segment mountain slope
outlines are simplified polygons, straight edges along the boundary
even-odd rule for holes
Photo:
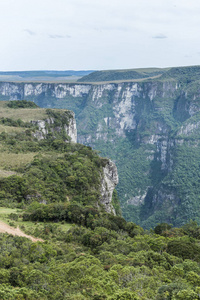
[[[24,84],[4,83],[0,84],[1,99],[26,98],[32,100],[44,107],[68,107],[76,113],[79,141],[101,151],[103,156],[109,157],[116,162],[119,174],[119,184],[117,188],[120,199],[124,217],[146,227],[151,227],[160,222],[168,222],[180,226],[190,219],[196,219],[200,224],[199,179],[199,151],[200,99],[199,74],[200,66],[191,67],[172,68],[156,79],[147,79],[143,81],[93,84]]]
[[[118,178],[116,166],[110,160],[101,158],[90,148],[76,143],[76,124],[73,112],[65,110],[56,110],[35,108],[32,102],[22,101],[13,101],[11,102],[1,102],[1,114],[5,116],[0,118],[1,127],[0,138],[0,157],[1,159],[0,168],[2,168],[0,183],[0,201],[1,205],[16,205],[20,207],[26,206],[35,201],[42,203],[60,202],[76,203],[83,206],[91,206],[102,211],[116,213],[111,203],[113,191],[118,181]],[[21,120],[18,116],[24,116]],[[116,196],[112,201],[117,200]]]
[[[100,82],[113,81],[134,80],[143,79],[151,77],[159,76],[166,72],[166,69],[156,68],[149,68],[145,69],[140,69],[120,70],[113,70],[99,71],[93,72],[78,79],[78,82],[88,82],[86,83],[93,82]]]

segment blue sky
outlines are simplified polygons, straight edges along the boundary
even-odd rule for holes
[[[0,53],[0,71],[35,70],[85,70],[118,69],[150,67],[160,67],[194,65],[200,65],[200,38],[199,34],[200,22],[200,1],[196,0],[186,1],[182,0],[76,0],[0,0],[0,36],[1,40]]]

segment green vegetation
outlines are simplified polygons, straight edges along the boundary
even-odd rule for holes
[[[156,79],[149,79],[142,82],[138,81],[137,92],[133,92],[131,100],[134,104],[130,109],[128,105],[126,113],[122,112],[120,116],[116,117],[120,105],[124,106],[124,97],[134,86],[126,82],[118,85],[114,82],[111,89],[103,89],[103,85],[92,86],[93,91],[84,102],[78,101],[72,104],[66,99],[68,106],[73,105],[76,116],[80,140],[101,151],[101,155],[109,157],[116,162],[120,179],[117,191],[121,202],[122,212],[126,220],[135,222],[149,229],[159,222],[168,222],[176,226],[181,226],[191,219],[196,220],[200,225],[200,209],[199,194],[200,188],[199,173],[200,137],[199,133],[200,115],[199,80],[200,66],[166,69],[163,75]],[[129,121],[134,120],[137,128],[124,130],[124,136],[119,136],[117,125],[121,121],[126,120],[130,113]],[[104,73],[91,73],[90,76],[95,75],[112,74],[112,70]],[[99,99],[95,98],[95,93],[102,90],[102,94],[99,92]],[[145,73],[146,69],[140,72]]]
[[[105,165],[107,161],[106,159],[101,159],[91,148],[78,144],[65,143],[67,137],[62,130],[55,135],[48,134],[46,139],[38,141],[31,133],[31,128],[23,132],[9,133],[4,132],[0,134],[0,138],[2,147],[1,152],[4,157],[4,161],[3,165],[9,169],[16,172],[22,173],[22,176],[13,175],[0,180],[0,202],[4,205],[16,205],[22,207],[36,200],[47,203],[62,201],[60,202],[70,201],[70,203],[76,202],[80,205],[96,205],[100,199],[100,189],[102,169]],[[62,126],[67,125],[71,116],[68,111],[61,113],[47,110],[47,115],[54,119],[53,126]],[[10,158],[13,157],[13,165]],[[29,165],[24,164],[28,161]],[[34,132],[34,124],[32,128]],[[5,159],[8,158],[9,162]]]
[[[14,123],[8,120],[1,125],[13,131],[2,130],[0,134],[0,157],[4,157],[4,165],[1,160],[0,168],[4,167],[6,172],[16,172],[0,179],[0,220],[14,227],[18,226],[27,234],[44,240],[33,243],[27,238],[0,233],[0,299],[5,300],[85,300],[122,300],[178,300],[191,299],[198,300],[200,291],[200,226],[194,221],[185,224],[179,229],[165,223],[157,224],[154,230],[146,231],[134,223],[125,221],[120,215],[120,208],[116,191],[113,194],[112,203],[116,210],[117,216],[105,212],[100,200],[100,187],[102,171],[107,162],[107,158],[100,158],[97,153],[90,148],[83,145],[66,142],[61,129],[55,137],[51,132],[42,140],[37,140],[33,135],[38,129],[32,122],[30,127],[26,124],[27,120]],[[173,183],[181,196],[189,186],[184,174],[185,164],[182,158],[187,156],[188,148],[182,151],[181,145],[176,149],[174,165],[174,172],[166,174],[160,172],[160,165],[155,165],[154,173],[147,177],[145,184],[140,172],[147,172],[151,160],[145,161],[145,157],[151,155],[155,145],[143,145],[142,150],[135,136],[127,135],[127,143],[132,147],[124,154],[129,158],[132,152],[138,158],[133,163],[129,162],[128,176],[134,171],[138,179],[137,183],[132,184],[135,189],[140,188],[142,193],[146,186],[156,182],[159,187],[162,176],[162,184],[168,185],[174,188]],[[55,110],[44,110],[45,116],[55,120],[53,126],[62,128],[68,121],[71,116],[69,112]],[[188,157],[188,176],[194,176],[193,185],[198,179],[199,175],[196,168],[198,147],[194,147]],[[118,143],[119,153],[127,145],[122,138]],[[121,153],[122,164],[127,160]],[[199,193],[198,186],[195,186],[196,193]],[[140,133],[143,139],[147,136]],[[150,206],[149,213],[154,210]],[[190,217],[189,205],[187,210]],[[96,126],[95,122],[91,126]],[[105,151],[110,150],[105,147]]]
[[[11,101],[7,103],[7,106],[10,108],[15,108],[13,109],[20,108],[38,108],[38,107],[35,103],[30,101],[22,100],[21,101],[15,100],[16,101]]]
[[[127,80],[133,80],[143,79],[151,77],[158,76],[166,72],[166,70],[165,69],[153,68],[146,69],[118,70],[113,70],[99,71],[93,72],[88,75],[86,75],[79,79],[78,82],[101,82],[108,81]]]
[[[78,205],[79,209],[84,215],[84,206],[96,208],[98,207],[100,211],[105,209],[101,203],[101,196],[100,192],[103,169],[108,161],[107,159],[99,157],[97,153],[90,148],[79,144],[70,143],[70,138],[66,134],[65,127],[69,125],[70,120],[73,116],[72,112],[65,110],[54,110],[46,109],[44,115],[53,122],[46,122],[46,127],[47,133],[44,139],[39,140],[35,137],[38,129],[34,122],[25,122],[19,119],[15,120],[8,118],[1,118],[2,126],[16,128],[16,131],[2,131],[0,138],[1,145],[0,152],[2,159],[0,166],[3,169],[0,177],[0,202],[2,206],[23,208],[35,201],[43,203],[52,203],[56,202],[67,203],[71,205]],[[120,209],[116,193],[112,200],[119,215]],[[19,107],[18,100],[14,106]],[[5,102],[3,107],[8,106]],[[20,107],[16,111],[20,111]],[[26,108],[21,109],[26,111]]]
[[[0,207],[0,220],[4,222],[8,222],[9,218],[10,220],[9,215],[12,214],[18,215],[22,210],[18,209],[15,208],[15,209],[3,207]]]
[[[8,106],[8,102],[4,101],[0,101],[0,119],[4,118],[5,119],[11,119],[14,121],[16,121],[20,119],[21,121],[26,122],[34,121],[44,119],[47,117],[46,110],[47,109],[35,108],[30,108],[16,109],[12,109],[9,107]],[[21,101],[12,101],[13,103],[17,103]],[[29,102],[30,104],[30,101],[26,101]]]
[[[117,190],[121,205],[122,213],[126,220],[135,222],[145,228],[151,228],[159,222],[167,222],[180,227],[191,219],[200,223],[200,212],[199,192],[200,188],[199,171],[200,138],[199,134],[200,114],[199,80],[200,66],[161,69],[138,69],[95,72],[89,75],[98,78],[90,86],[82,84],[56,85],[50,84],[45,86],[45,92],[38,93],[37,96],[28,96],[26,100],[33,100],[39,105],[46,107],[70,108],[75,112],[77,123],[79,141],[100,151],[102,156],[111,158],[117,165],[119,177],[119,182]],[[22,151],[21,143],[12,146],[12,141],[11,137],[7,139],[7,147],[3,142],[0,149],[0,158],[5,154],[6,160],[0,159],[0,164],[6,165],[6,171],[19,172],[20,168],[9,167],[9,155],[19,153],[23,169],[25,165],[23,162],[23,155],[30,153],[39,154],[42,150],[44,157],[48,147],[40,144],[30,143],[28,135],[23,138],[23,150],[26,146],[29,152]],[[0,132],[12,133],[16,124],[11,125],[9,118],[16,121],[22,119],[24,123],[30,121],[21,118],[17,110],[9,110],[17,114],[11,118],[10,113],[4,113],[4,125],[7,121],[7,127],[0,127]],[[56,98],[54,92],[58,87],[63,94],[63,98]],[[22,139],[23,125],[18,128],[18,137]],[[104,81],[107,75],[113,84],[105,85],[110,81]],[[32,109],[32,113],[41,113],[40,109]],[[53,153],[55,149],[52,145],[49,151]],[[57,141],[64,139],[64,134],[61,138],[57,137]],[[18,85],[19,89],[23,89],[22,83]],[[28,162],[28,156],[24,156],[24,160]],[[65,143],[56,141],[60,146]],[[129,79],[135,76],[139,79]],[[33,83],[33,89],[37,84]],[[46,110],[43,111],[46,116]],[[60,97],[62,93],[58,93]]]
[[[73,202],[73,199],[84,205],[94,205],[100,197],[100,177],[102,166],[105,163],[92,150],[79,144],[69,145],[71,144],[62,143],[58,140],[54,139],[52,144],[44,143],[43,149],[52,147],[55,151],[53,155],[44,158],[39,155],[35,156],[35,159],[27,166],[23,169],[22,166],[19,171],[23,173],[23,177],[13,176],[0,180],[2,204],[11,204],[15,201],[19,203],[29,203],[38,198],[38,200],[47,202],[64,201],[69,200]],[[41,148],[41,143],[33,143],[31,150],[36,147]],[[56,150],[59,154],[60,149],[66,153],[62,156],[56,154]],[[16,189],[19,192],[16,194]],[[27,148],[28,151],[31,148]]]
[[[31,300],[40,299],[72,299],[106,299],[111,300],[123,299],[138,300],[189,299],[199,299],[200,270],[199,264],[200,260],[199,253],[199,240],[193,237],[200,228],[194,223],[190,223],[181,228],[173,228],[164,230],[160,235],[143,231],[139,226],[135,227],[135,234],[133,238],[124,230],[116,231],[98,226],[93,229],[75,225],[67,229],[61,228],[59,224],[45,223],[40,222],[25,229],[25,224],[21,227],[29,233],[44,239],[44,243],[40,242],[34,243],[24,237],[13,237],[6,234],[0,234],[1,257],[0,270],[0,296],[2,300],[11,299]],[[127,228],[133,224],[127,223]],[[12,213],[10,218],[17,214]],[[193,229],[193,236],[190,235]]]
[[[24,221],[24,216],[25,214],[23,209],[15,208],[0,207],[0,221],[12,226],[21,228],[26,234],[30,235],[34,235],[35,237],[39,237],[44,229],[45,221],[41,222],[29,221]],[[62,222],[58,222],[58,220],[57,220],[53,222],[49,222],[45,225],[56,229],[58,233],[58,231],[69,230],[73,224],[65,222],[62,219]],[[33,208],[28,210],[34,210],[34,207],[38,207],[40,204],[36,202],[30,206]],[[41,228],[41,233],[40,231]]]
[[[200,72],[200,66],[190,66],[188,67],[178,67],[170,68],[167,72],[162,75],[160,79],[162,80],[162,79],[166,80],[167,79],[179,80],[182,82],[189,83],[192,81],[199,80]]]

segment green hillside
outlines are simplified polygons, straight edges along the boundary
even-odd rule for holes
[[[126,80],[71,84],[63,83],[32,83],[4,83],[0,83],[0,99],[26,99],[31,100],[41,107],[47,107],[68,108],[74,111],[76,116],[79,142],[100,151],[102,156],[108,157],[118,165],[119,183],[116,188],[120,199],[122,213],[126,220],[134,222],[148,229],[160,222],[166,222],[177,226],[181,226],[192,219],[200,223],[200,204],[199,199],[200,185],[199,181],[200,175],[199,171],[200,141],[199,131],[200,121],[200,111],[199,66],[167,68],[163,74],[156,78]],[[132,71],[151,74],[157,70],[140,69]],[[23,158],[28,160],[28,154]],[[8,169],[7,171],[17,172],[17,171]],[[12,126],[7,130],[13,131]],[[10,175],[4,172],[4,176]],[[126,70],[121,72],[126,74]]]
[[[43,299],[59,300],[66,299],[70,300],[81,299],[86,300],[101,299],[116,300],[120,299],[139,300],[161,300],[165,299],[170,300],[199,299],[200,267],[200,248],[199,243],[200,229],[194,221],[179,228],[172,228],[166,224],[159,224],[151,233],[132,223],[113,222],[112,229],[108,226],[105,219],[96,227],[72,225],[67,227],[58,222],[46,222],[40,221],[36,218],[37,222],[21,221],[22,210],[3,210],[2,214],[0,207],[0,218],[7,219],[12,226],[19,224],[26,233],[42,238],[44,242],[33,243],[29,239],[0,233],[1,258],[0,271],[0,296],[1,300],[14,299],[28,300]],[[55,216],[62,212],[62,207],[57,205],[51,208],[51,214]],[[42,204],[36,208],[32,206],[29,210],[42,212]],[[120,226],[120,230],[115,229],[114,224]]]
[[[2,178],[0,182],[0,201],[1,205],[22,207],[28,205],[34,201],[49,203],[54,202],[67,202],[70,204],[74,202],[84,206],[88,205],[97,206],[101,206],[100,200],[100,195],[101,175],[108,160],[100,158],[91,148],[70,142],[70,137],[66,135],[64,128],[69,125],[71,116],[71,112],[62,110],[49,110],[37,108],[34,103],[26,101],[14,101],[10,102],[1,102],[0,113],[0,160],[1,176],[7,178]],[[37,138],[39,129],[37,124],[32,121],[47,119],[46,124],[46,134],[45,138]],[[11,177],[9,172],[13,172],[16,174]],[[55,130],[51,131],[51,125]],[[51,120],[52,124],[47,120]]]
[[[1,125],[0,140],[0,231],[1,231],[5,222],[14,228],[18,226],[27,234],[43,240],[34,242],[27,238],[4,233],[0,233],[0,299],[5,300],[95,300],[141,300],[170,300],[199,299],[200,271],[200,228],[194,220],[178,228],[172,228],[170,224],[162,223],[157,225],[153,230],[147,231],[132,222],[126,222],[121,216],[116,192],[114,192],[112,202],[118,214],[117,216],[106,212],[100,201],[100,189],[102,172],[109,159],[99,157],[97,153],[89,147],[71,142],[62,129],[64,125],[69,124],[69,118],[73,117],[69,111],[44,109],[35,108],[33,103],[25,101],[1,102],[0,112],[5,116],[0,118]],[[39,117],[44,119],[49,118],[54,118],[53,129],[57,128],[56,132],[49,129],[44,139],[38,139],[36,134],[39,129],[37,123],[31,123],[33,115],[34,121]],[[177,178],[173,178],[175,184],[180,186],[181,172],[185,169],[183,164],[183,170],[177,171]],[[187,168],[193,178],[196,170]],[[191,165],[196,165],[191,155]],[[186,155],[181,149],[180,157]]]
[[[185,83],[189,83],[192,81],[194,81],[199,80],[200,74],[200,66],[190,66],[188,67],[175,67],[171,68],[161,76],[161,79],[165,79],[165,80],[169,79],[178,80],[184,81]]]
[[[133,80],[144,79],[152,77],[156,77],[161,75],[166,72],[166,69],[154,68],[149,68],[145,69],[138,69],[118,70],[109,70],[99,71],[93,72],[78,79],[78,82],[93,82],[116,81]]]

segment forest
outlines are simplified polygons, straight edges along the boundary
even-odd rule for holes
[[[30,103],[24,102],[24,104],[13,101],[12,105],[2,101],[2,108],[8,113],[0,121],[0,221],[8,224],[14,228],[18,227],[26,233],[43,240],[34,242],[24,237],[14,236],[4,233],[0,233],[0,300],[33,300],[37,299],[72,300],[92,299],[99,300],[107,299],[114,300],[165,300],[194,300],[200,299],[200,227],[196,221],[191,221],[178,228],[166,223],[160,223],[147,231],[133,222],[128,222],[122,217],[117,192],[114,191],[111,204],[115,209],[116,214],[106,212],[100,200],[100,188],[103,169],[108,162],[108,158],[101,158],[97,152],[86,146],[76,143],[72,143],[63,130],[48,133],[44,139],[39,140],[34,136],[38,129],[37,125],[30,123],[26,109],[30,110],[30,116],[53,117],[57,120],[54,124],[55,128],[62,127],[62,122],[66,122],[71,113],[55,110],[41,110]],[[26,111],[26,118],[19,119],[18,115]]]

